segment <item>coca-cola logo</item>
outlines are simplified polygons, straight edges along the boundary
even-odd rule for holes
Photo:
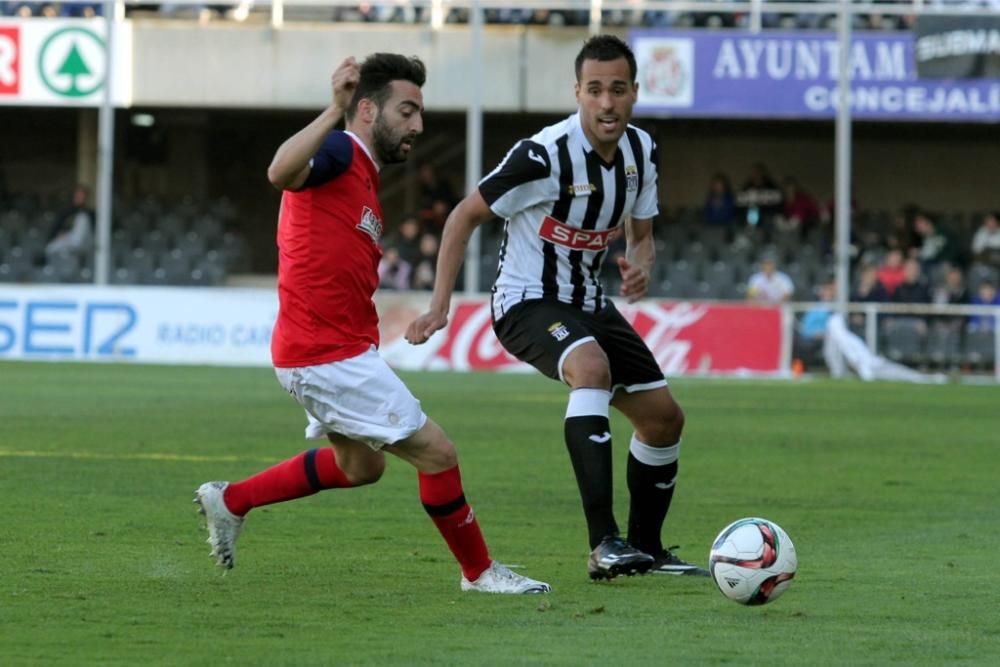
[[[641,304],[621,307],[622,314],[630,323],[651,350],[661,369],[668,375],[677,375],[689,370],[692,345],[691,341],[677,338],[679,333],[698,322],[707,314],[709,307],[685,302],[671,305],[661,305]]]
[[[436,358],[446,362],[448,366],[455,370],[505,370],[524,365],[504,349],[492,330],[491,308],[489,303],[461,303],[455,309],[448,328],[448,339],[437,352]]]
[[[448,331],[448,340],[437,352],[436,357],[454,370],[488,369],[503,370],[524,365],[503,348],[492,330],[490,304],[478,303],[463,303],[456,307]],[[676,374],[690,369],[689,356],[692,346],[690,341],[679,339],[678,334],[704,317],[709,307],[685,303],[670,305],[643,304],[634,306],[622,306],[622,313],[650,348],[665,374]]]
[[[619,306],[623,315],[649,347],[662,371],[669,376],[712,373],[773,372],[780,370],[783,331],[780,309],[680,302],[650,302],[640,304]],[[515,359],[504,349],[492,330],[490,303],[486,301],[466,301],[455,305],[448,327],[434,336],[426,345],[414,346],[397,336],[385,336],[382,352],[386,359],[397,368],[469,371],[478,370],[530,372],[531,367]],[[407,324],[412,318],[412,309],[404,309],[406,315]]]

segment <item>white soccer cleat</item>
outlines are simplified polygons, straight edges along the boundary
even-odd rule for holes
[[[494,560],[488,569],[484,571],[476,581],[470,582],[463,576],[460,587],[464,591],[475,591],[487,593],[514,594],[536,594],[547,593],[551,591],[550,585],[515,573],[505,566]]]
[[[205,515],[209,536],[207,540],[212,549],[210,555],[214,557],[219,565],[229,569],[234,568],[235,558],[235,544],[245,519],[231,513],[225,504],[223,494],[229,483],[222,481],[205,482],[197,489],[194,501],[201,506],[200,513]]]

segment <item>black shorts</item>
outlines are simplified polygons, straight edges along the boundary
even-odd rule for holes
[[[663,372],[646,344],[610,301],[597,313],[589,313],[569,304],[552,300],[535,299],[517,304],[492,326],[496,335],[506,350],[518,359],[531,365],[550,378],[562,381],[561,366],[567,353],[581,343],[594,339],[609,359],[612,389],[623,388],[631,392],[666,386]]]

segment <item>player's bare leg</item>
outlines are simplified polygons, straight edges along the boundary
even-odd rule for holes
[[[651,572],[679,575],[708,575],[708,571],[685,562],[671,552],[672,547],[664,548],[661,539],[662,527],[671,503],[676,483],[681,436],[684,424],[684,414],[667,387],[629,393],[623,390],[616,393],[612,404],[632,421],[634,432],[629,449],[627,479],[631,497],[628,535],[630,543],[657,558]]]
[[[608,358],[600,346],[592,339],[584,339],[566,353],[560,371],[563,379],[571,388],[565,420],[565,440],[577,481],[587,523],[591,552],[588,564],[588,573],[592,579],[609,579],[623,574],[630,575],[647,572],[653,562],[653,557],[635,548],[619,536],[619,530],[613,514],[613,471],[609,409],[611,378]]]
[[[483,592],[517,594],[550,592],[549,585],[514,573],[504,566],[491,559],[475,515],[464,496],[455,448],[439,426],[429,418],[422,428],[411,436],[384,449],[411,464],[418,469],[421,502],[462,568],[461,589]]]

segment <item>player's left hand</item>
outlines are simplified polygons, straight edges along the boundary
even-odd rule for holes
[[[617,259],[618,264],[622,278],[622,283],[620,291],[621,295],[627,299],[628,303],[633,303],[642,298],[646,293],[648,289],[649,277],[649,273],[644,267],[633,265],[623,256]]]
[[[433,334],[447,325],[448,321],[447,314],[442,315],[433,311],[429,311],[420,316],[410,323],[404,336],[407,341],[414,345],[418,345],[427,341]]]

